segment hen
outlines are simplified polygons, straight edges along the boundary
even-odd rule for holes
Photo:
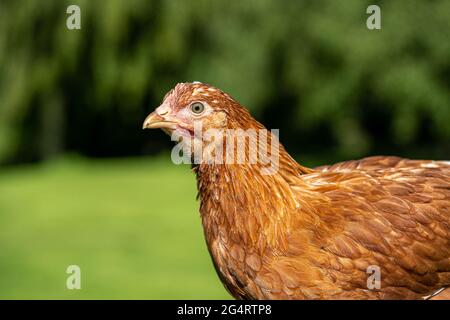
[[[299,165],[281,146],[276,144],[277,138],[251,117],[248,111],[229,95],[209,85],[195,82],[179,84],[165,96],[161,105],[145,119],[143,128],[162,128],[166,133],[177,136],[188,158],[194,160],[193,169],[196,174],[200,201],[200,213],[208,248],[218,275],[230,293],[237,299],[409,299],[448,298],[450,282],[450,163],[442,161],[411,160],[394,157],[373,157],[312,169]],[[224,139],[217,139],[218,134],[228,138],[236,129],[254,130],[260,133],[256,144],[244,144],[245,152],[255,151],[259,161],[251,161],[249,154],[237,161],[235,157],[241,144],[230,150]],[[275,171],[269,172],[262,170],[274,163]],[[215,130],[214,138],[206,134],[211,129]],[[267,133],[267,140],[259,139]]]

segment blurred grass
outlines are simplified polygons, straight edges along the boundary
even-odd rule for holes
[[[33,299],[225,299],[229,297],[216,275],[205,244],[196,199],[195,179],[188,167],[172,165],[168,157],[153,159],[102,160],[66,159],[45,164],[16,167],[0,171],[0,299],[28,298]],[[66,267],[72,264],[81,266],[81,290],[66,290]]]

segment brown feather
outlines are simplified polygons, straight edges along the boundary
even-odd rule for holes
[[[299,165],[281,146],[279,170],[275,175],[261,175],[259,164],[212,164],[202,163],[193,167],[197,177],[200,202],[200,211],[206,239],[216,270],[225,286],[234,297],[241,299],[423,299],[450,285],[450,165],[445,162],[378,156],[310,169]],[[215,107],[215,112],[224,112],[227,116],[227,128],[265,128],[231,97],[219,90],[203,84],[181,84],[165,97],[174,108],[181,108],[193,99],[193,91],[213,89],[203,99]],[[381,289],[371,290],[367,288],[367,266],[378,265],[381,270]]]

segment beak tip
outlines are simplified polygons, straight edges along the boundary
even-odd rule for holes
[[[143,130],[151,128],[152,123],[153,123],[157,122],[160,118],[160,116],[155,112],[153,112],[149,114],[144,121],[142,127]]]

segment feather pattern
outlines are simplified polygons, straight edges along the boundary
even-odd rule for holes
[[[344,162],[312,169],[301,166],[280,146],[279,170],[273,175],[261,175],[259,164],[225,164],[203,163],[192,166],[197,178],[201,218],[208,248],[218,275],[230,293],[237,299],[422,299],[449,293],[444,289],[450,286],[450,163],[441,161],[416,160],[379,156]],[[256,128],[266,130],[238,102],[218,89],[199,83],[178,85],[164,100],[177,110],[197,99],[198,90],[209,92],[202,99],[212,105],[215,112],[224,112],[227,116],[226,128]],[[381,288],[367,289],[368,266],[379,266],[381,276]],[[213,119],[203,119],[207,126],[215,126]]]

